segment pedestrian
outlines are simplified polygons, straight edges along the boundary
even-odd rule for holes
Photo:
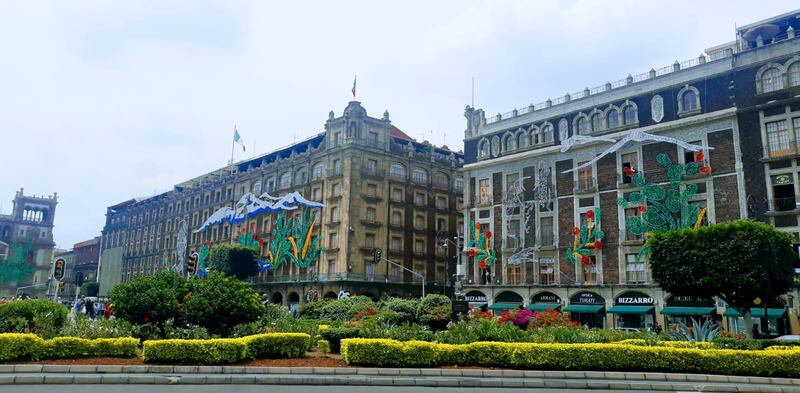
[[[84,303],[85,311],[86,309],[86,314],[89,318],[94,319],[96,314],[95,313],[95,309],[93,300],[91,298],[87,298]]]
[[[110,319],[110,318],[112,314],[112,304],[107,302],[105,305],[104,315],[106,319]]]
[[[662,328],[661,327],[658,323],[654,323],[653,328],[653,332],[657,334],[660,334],[662,332]]]
[[[753,324],[752,333],[753,339],[758,339],[760,338],[760,334],[758,326],[759,325]]]

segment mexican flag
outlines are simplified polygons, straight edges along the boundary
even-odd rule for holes
[[[234,142],[240,144],[244,152],[246,149],[241,137],[236,128],[235,126],[234,131]]]

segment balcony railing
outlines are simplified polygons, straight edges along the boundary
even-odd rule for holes
[[[385,175],[385,172],[376,168],[370,168],[366,167],[368,168],[362,168],[361,173],[362,177],[374,179],[379,180],[383,180]]]
[[[405,182],[407,177],[406,176],[405,174],[390,172],[389,174],[389,178],[392,180],[398,181]]]
[[[800,206],[797,202],[796,197],[786,197],[782,198],[777,198],[769,200],[769,205],[770,211],[775,212],[779,212],[792,211],[800,209]]]
[[[327,171],[327,177],[333,177],[340,176],[343,174],[343,170],[340,166],[339,168],[335,168],[329,169]]]

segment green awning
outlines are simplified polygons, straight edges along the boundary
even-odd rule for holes
[[[708,315],[714,313],[715,309],[714,307],[689,307],[667,306],[662,309],[661,314],[665,315],[678,316]]]
[[[518,303],[495,303],[491,305],[488,308],[494,311],[501,311],[510,309],[514,309],[520,306],[520,304]]]
[[[771,318],[780,318],[784,316],[787,310],[783,308],[769,308],[767,311],[767,315]],[[724,312],[724,316],[728,317],[732,317],[737,318],[742,316],[735,308],[729,308]],[[751,316],[760,318],[764,316],[764,308],[751,308]]]
[[[609,313],[624,314],[644,314],[648,313],[652,311],[654,307],[652,306],[629,306],[618,305],[611,307],[608,311]]]
[[[603,305],[570,305],[565,308],[565,311],[571,312],[582,313],[597,313],[601,311],[604,307]]]
[[[528,310],[535,311],[546,311],[547,309],[556,310],[560,309],[561,305],[559,304],[537,303],[535,304],[529,304],[527,307]]]

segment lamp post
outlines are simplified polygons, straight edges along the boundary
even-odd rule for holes
[[[454,292],[453,294],[454,298],[459,295],[463,284],[464,276],[463,274],[459,274],[459,268],[463,269],[462,260],[462,250],[461,243],[462,239],[461,236],[456,236],[451,239],[443,231],[437,236],[442,243],[442,245],[446,250],[449,244],[453,245],[456,250],[456,278],[454,286]],[[449,280],[449,263],[446,267],[446,274]]]

